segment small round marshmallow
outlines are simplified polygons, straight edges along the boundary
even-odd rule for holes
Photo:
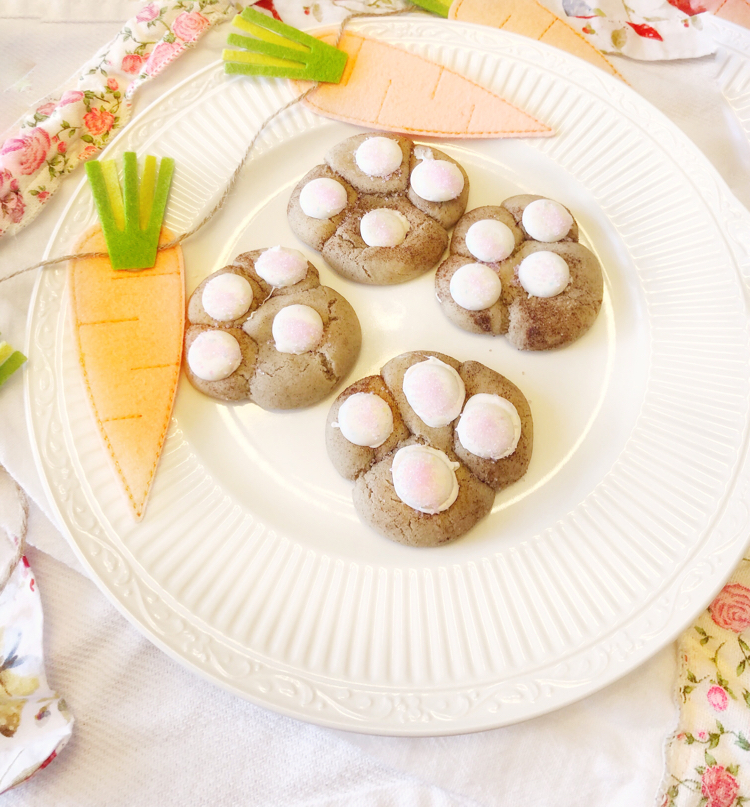
[[[459,488],[455,470],[459,467],[459,463],[451,461],[444,452],[422,445],[411,445],[398,450],[392,462],[392,477],[396,493],[405,504],[420,512],[433,515],[447,510],[457,499]]]
[[[310,181],[302,189],[299,199],[300,205],[305,215],[319,220],[327,219],[340,213],[347,206],[347,191],[339,182],[330,178],[322,177]]]
[[[564,206],[552,200],[546,199],[538,199],[527,205],[522,214],[522,223],[529,236],[535,240],[545,242],[557,242],[564,238],[570,230],[574,222],[572,216]]]
[[[453,368],[434,357],[428,359],[413,365],[404,374],[403,391],[410,406],[428,427],[442,427],[448,425],[460,414],[465,398],[465,386],[459,374]]]
[[[308,262],[304,255],[297,250],[275,246],[263,252],[255,261],[255,270],[261,278],[275,288],[291,286],[304,279],[308,270]]]
[[[397,211],[386,208],[378,208],[365,213],[360,222],[360,231],[362,239],[369,247],[394,247],[403,243],[410,228],[409,222],[404,215]]]
[[[332,425],[339,428],[342,434],[347,440],[355,445],[376,448],[382,445],[392,433],[394,425],[392,410],[385,400],[375,393],[362,393],[353,394],[345,400],[338,411],[338,421]]]
[[[201,332],[192,343],[188,352],[187,360],[190,368],[194,375],[205,381],[218,381],[229,377],[239,366],[242,360],[242,353],[237,339],[231,334],[225,331],[213,330]]]
[[[528,255],[520,264],[518,268],[518,278],[521,285],[529,296],[547,298],[555,296],[564,291],[570,280],[570,274],[568,265],[562,257],[555,253],[547,251],[539,251]]]
[[[521,434],[521,420],[515,407],[510,401],[498,395],[482,393],[471,396],[467,401],[456,429],[460,442],[468,451],[482,458],[496,460],[509,456],[516,450]]]
[[[446,160],[424,159],[413,169],[411,176],[411,186],[417,195],[429,202],[443,202],[457,198],[462,192],[464,185],[464,177],[457,165]]]
[[[242,276],[232,273],[224,273],[215,277],[207,283],[202,292],[201,301],[204,309],[208,316],[215,320],[224,322],[234,320],[242,316],[248,311],[253,299],[253,291],[249,282]]]
[[[486,265],[477,263],[470,263],[459,268],[452,276],[450,282],[450,293],[456,303],[463,308],[470,311],[477,311],[486,309],[495,304],[500,297],[502,289],[502,284],[498,274]]]
[[[275,316],[272,325],[272,335],[278,352],[298,355],[313,350],[320,342],[323,334],[324,326],[318,311],[308,306],[299,304],[294,304],[282,308]]]
[[[402,165],[403,155],[400,145],[394,140],[380,136],[367,138],[357,149],[355,153],[355,162],[362,172],[371,177],[386,177],[394,173]]]
[[[515,238],[510,228],[502,222],[492,219],[486,219],[475,222],[468,230],[465,237],[466,247],[473,256],[482,262],[495,262],[503,260],[511,254],[515,247]]]

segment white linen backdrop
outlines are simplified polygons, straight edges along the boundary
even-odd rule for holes
[[[61,534],[45,515],[46,503],[29,446],[20,373],[0,390],[0,460],[32,499],[28,556],[38,581],[45,613],[47,671],[51,686],[64,696],[77,720],[72,740],[57,760],[31,780],[2,797],[2,807],[113,807],[139,805],[462,805],[628,807],[652,804],[663,771],[663,741],[676,723],[672,691],[676,667],[674,644],[627,677],[581,702],[523,724],[477,734],[433,739],[381,738],[323,729],[286,718],[238,699],[176,664],[130,626],[85,574]],[[69,76],[142,5],[128,0],[0,0],[0,134],[28,108]],[[617,68],[635,89],[669,116],[706,154],[744,205],[750,204],[750,144],[718,89],[716,57],[661,63],[639,63],[612,56]],[[22,233],[0,243],[0,277],[38,260],[81,175],[68,179],[44,213]],[[220,56],[228,26],[217,27],[135,98],[134,115],[191,73]],[[4,340],[23,347],[28,306],[35,277],[32,273],[0,286],[0,327]]]

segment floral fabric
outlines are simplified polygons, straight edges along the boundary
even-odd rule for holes
[[[73,720],[63,699],[50,689],[47,682],[43,663],[42,608],[36,581],[25,556],[17,565],[10,579],[0,595],[0,793],[24,781],[50,763],[66,744],[72,732]]]
[[[696,57],[714,53],[716,48],[711,38],[703,31],[702,13],[708,9],[696,0],[627,0],[562,0],[562,6],[568,17],[567,21],[601,52],[622,54],[638,60],[667,60]]]
[[[731,579],[692,628],[682,635],[679,645],[679,677],[677,685],[680,708],[678,727],[667,742],[665,775],[657,802],[662,807],[742,807],[750,802],[750,558],[745,558]]]
[[[156,75],[194,43],[214,24],[228,18],[234,9],[227,0],[171,0],[167,2],[151,2],[141,8],[135,17],[126,23],[116,37],[83,66],[75,84],[58,96],[49,98],[21,120],[18,130],[0,145],[0,236],[17,232],[33,219],[58,187],[63,177],[103,148],[116,130],[122,127],[130,116],[131,100],[138,87]]]

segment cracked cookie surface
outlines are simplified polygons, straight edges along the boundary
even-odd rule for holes
[[[452,236],[449,256],[437,270],[435,280],[436,294],[444,312],[453,323],[470,332],[495,336],[504,335],[517,349],[542,350],[565,346],[577,340],[592,326],[600,310],[603,298],[603,279],[601,267],[595,255],[578,242],[578,226],[570,211],[552,200],[533,195],[519,195],[505,200],[500,206],[485,206],[467,212],[456,225]],[[542,286],[530,284],[524,273],[527,266],[537,271],[542,265]],[[499,224],[507,228],[507,255],[498,245],[501,239],[493,240],[494,228],[500,230]],[[545,204],[559,214],[547,228],[544,211]],[[567,282],[561,281],[556,288],[552,282],[555,271],[567,272]],[[527,211],[534,202],[539,215],[530,217]],[[529,262],[523,263],[535,253],[541,253]],[[493,289],[492,274],[498,280]]]
[[[336,399],[329,412],[325,431],[328,455],[339,474],[354,482],[353,501],[359,516],[376,531],[397,542],[420,547],[437,546],[462,536],[491,511],[496,492],[518,481],[525,474],[532,456],[533,424],[530,407],[523,393],[511,381],[484,365],[473,361],[462,362],[433,351],[413,351],[396,357],[383,366],[381,374],[363,378],[346,388]],[[475,434],[459,425],[473,401],[513,409],[517,432],[507,455],[496,458],[476,454]],[[453,473],[456,487],[436,508],[404,500],[394,468],[403,449],[413,458],[414,446],[423,453],[415,459],[437,464],[437,471],[450,485]],[[436,368],[448,385],[455,382],[455,398],[440,420],[434,420],[429,400],[414,395],[413,372]],[[380,400],[386,404],[391,417],[382,417]],[[433,379],[427,379],[426,391],[438,390]],[[368,406],[368,396],[377,396],[376,407]],[[493,426],[480,423],[479,434]],[[358,410],[359,420],[350,413],[347,409]],[[463,445],[459,431],[470,446]],[[436,425],[427,424],[425,417]]]
[[[325,164],[316,166],[296,185],[288,205],[288,217],[291,228],[301,240],[320,252],[332,268],[346,278],[366,284],[388,285],[407,281],[435,267],[448,243],[448,229],[454,225],[466,208],[470,181],[463,168],[449,156],[432,147],[416,145],[407,138],[393,134],[366,133],[354,136],[333,147],[325,156]],[[386,243],[371,237],[374,228],[366,230],[362,220],[376,210],[394,211],[403,223],[403,232],[386,238]],[[329,185],[315,185],[318,180],[331,180],[342,186],[340,191]],[[304,196],[316,186],[320,195],[311,202]],[[418,182],[414,184],[415,169]]]
[[[188,306],[184,357],[186,375],[196,389],[218,400],[233,402],[252,402],[267,410],[285,410],[309,406],[325,398],[346,376],[356,361],[361,343],[361,329],[354,309],[339,292],[320,284],[318,271],[295,250],[280,250],[293,255],[298,271],[290,276],[288,285],[272,285],[261,274],[270,275],[257,263],[262,256],[281,248],[242,253],[230,264],[207,277],[192,294]],[[241,280],[231,282],[245,290],[245,283],[251,290],[238,309],[231,295],[210,294],[210,284],[224,275],[231,275]],[[286,309],[304,315],[286,326],[287,334],[280,334],[277,316]],[[217,333],[222,334],[217,345],[197,341]],[[225,306],[218,319],[216,310],[207,311],[206,307],[217,307],[216,298]],[[251,296],[246,311],[238,312]],[[303,343],[296,347],[294,340],[301,336]],[[309,322],[319,329],[311,333]],[[286,343],[279,345],[283,335]]]

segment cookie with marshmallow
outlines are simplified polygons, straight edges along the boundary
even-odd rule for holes
[[[268,410],[294,409],[312,405],[327,396],[349,372],[359,353],[361,332],[357,316],[349,304],[336,290],[320,285],[318,272],[297,249],[276,246],[242,254],[230,265],[210,275],[193,292],[188,304],[184,359],[186,375],[196,389],[218,400],[232,402],[252,402]]]
[[[463,168],[449,156],[431,147],[417,145],[407,138],[393,134],[377,132],[356,135],[334,146],[325,156],[325,164],[313,168],[294,188],[288,207],[289,224],[300,239],[322,253],[327,262],[338,272],[349,279],[368,284],[387,285],[407,281],[431,269],[439,260],[448,242],[447,229],[453,226],[465,210],[469,191],[469,179]]]
[[[600,309],[603,296],[603,280],[601,268],[595,255],[578,242],[578,226],[569,210],[554,200],[532,195],[519,195],[505,200],[501,206],[487,206],[467,212],[454,228],[449,257],[438,269],[435,283],[438,300],[449,319],[463,329],[477,334],[504,335],[518,349],[543,350],[564,346],[578,339],[591,327]]]
[[[503,376],[476,362],[461,363],[444,354],[416,350],[394,358],[383,367],[380,375],[363,378],[340,393],[329,413],[326,428],[327,451],[339,474],[354,482],[353,500],[356,510],[366,523],[390,539],[412,546],[436,546],[461,536],[491,511],[495,493],[523,477],[531,457],[533,429],[530,407],[520,390]]]

